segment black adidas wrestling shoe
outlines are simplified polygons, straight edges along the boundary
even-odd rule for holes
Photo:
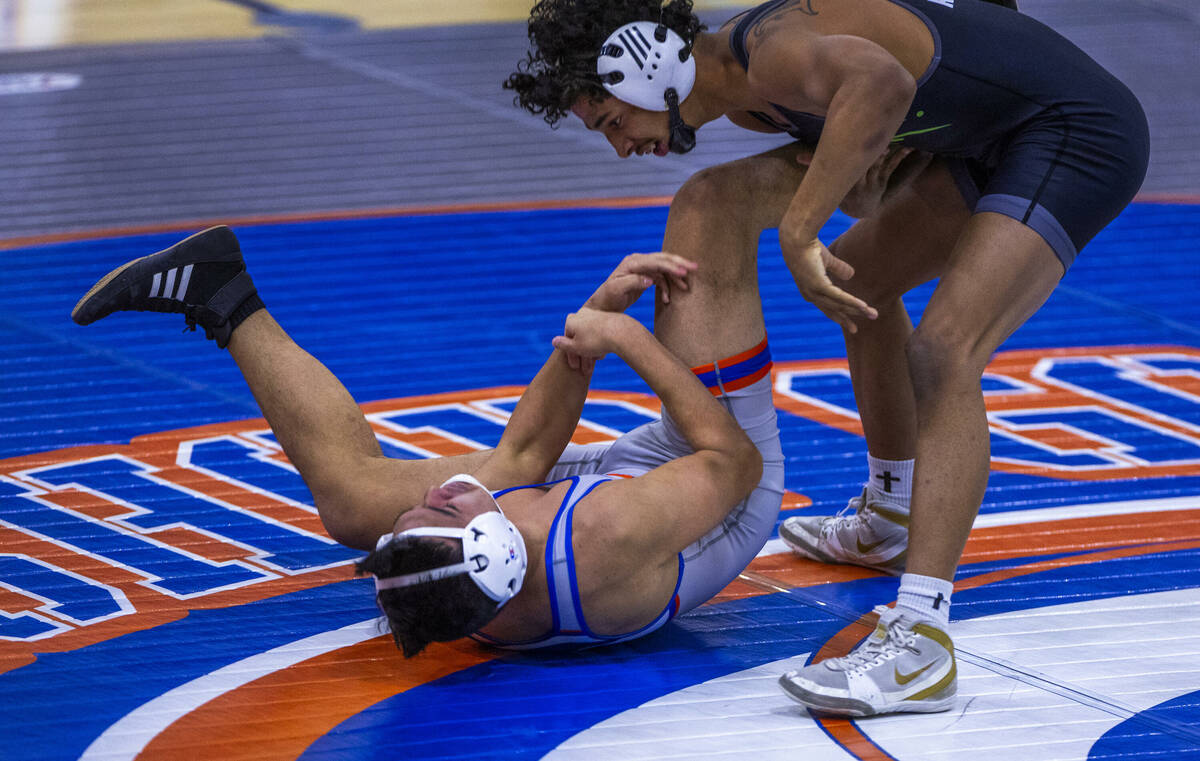
[[[183,313],[188,328],[204,327],[207,338],[215,340],[220,348],[225,348],[234,328],[263,305],[247,272],[237,239],[229,227],[217,226],[200,232],[160,252],[131,261],[105,275],[81,298],[72,311],[72,320],[81,325],[88,325],[116,311],[150,311]]]

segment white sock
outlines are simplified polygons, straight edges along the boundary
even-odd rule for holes
[[[953,583],[940,578],[908,573],[904,573],[901,577],[900,586],[897,598],[897,607],[911,611],[923,619],[932,620],[940,624],[944,629],[948,626],[951,595],[953,588]]]
[[[869,496],[873,497],[875,501],[902,508],[906,512],[910,509],[912,490],[912,480],[915,460],[887,460],[874,457],[868,454],[868,459],[870,479],[868,485]]]

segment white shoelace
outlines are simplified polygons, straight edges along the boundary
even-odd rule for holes
[[[862,512],[863,498],[859,496],[850,499],[849,504],[835,515],[823,522],[821,529],[822,538],[826,538],[843,526],[854,525],[857,532],[865,522]],[[850,514],[851,509],[855,512]]]
[[[901,618],[898,616],[886,625],[887,635],[881,642],[874,642],[869,639],[860,647],[845,656],[827,661],[831,668],[857,675],[879,666],[897,657],[904,651],[917,652],[916,643],[916,635],[911,628],[901,623]],[[881,616],[891,610],[885,606],[877,606],[873,611]]]

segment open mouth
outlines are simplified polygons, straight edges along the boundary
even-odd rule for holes
[[[665,156],[669,151],[668,146],[662,141],[651,140],[643,144],[637,148],[636,153],[639,156],[650,154],[657,156]]]

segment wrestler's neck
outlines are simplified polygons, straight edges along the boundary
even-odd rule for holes
[[[545,549],[548,538],[548,522],[544,513],[555,508],[561,500],[561,495],[537,488],[515,489],[502,495],[497,500],[505,514],[520,531],[526,549],[527,567],[521,591],[503,607],[495,618],[480,630],[500,640],[517,641],[536,638],[549,629],[553,622],[547,602],[548,590],[545,572]]]
[[[526,546],[527,556],[532,566],[535,556],[540,560],[543,553],[543,548],[547,535],[540,518],[547,492],[537,488],[519,488],[506,492],[497,498],[497,503],[506,516],[518,529]]]
[[[681,105],[681,115],[686,123],[694,127],[699,127],[730,113],[758,109],[761,104],[759,99],[748,97],[746,73],[729,49],[728,31],[712,33],[699,33],[696,38],[693,51],[697,67],[695,84],[691,92]]]
[[[540,574],[544,577],[544,556],[551,523],[572,483],[565,481],[547,487],[532,486],[527,488],[517,488],[505,492],[497,498],[497,503],[506,516],[518,528],[525,546],[527,561],[527,580]]]

